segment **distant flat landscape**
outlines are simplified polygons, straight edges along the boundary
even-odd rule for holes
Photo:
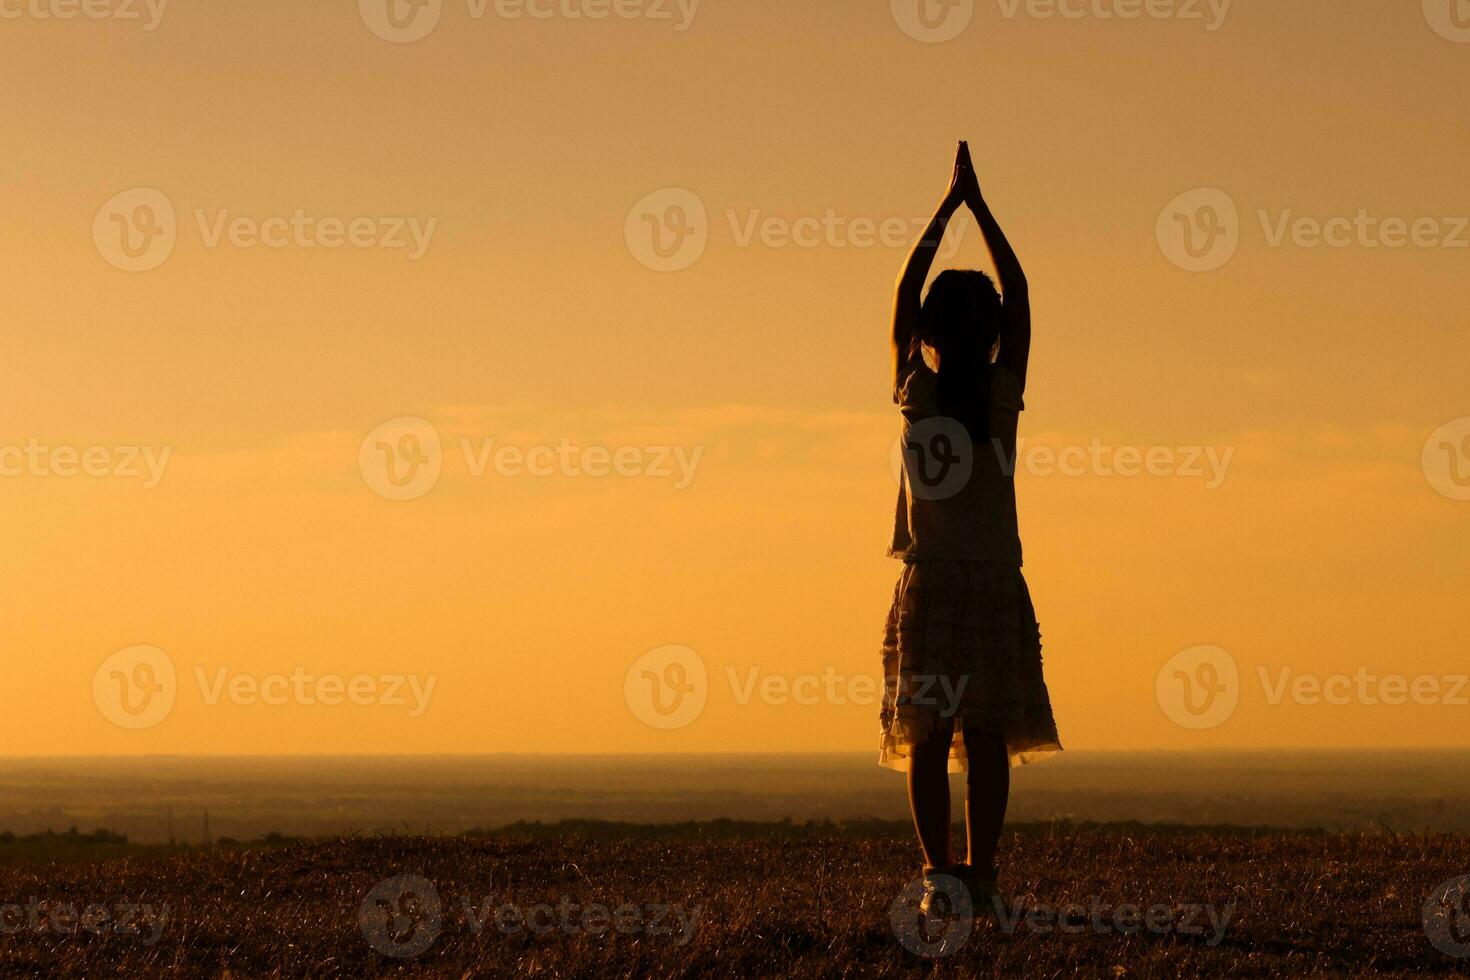
[[[0,833],[25,834],[105,829],[140,844],[228,839],[248,841],[270,833],[306,837],[369,833],[454,834],[535,821],[590,820],[660,823],[716,820],[789,821],[907,820],[903,776],[877,768],[871,755],[665,756],[503,756],[0,758]],[[1014,772],[1012,822],[1087,821],[1393,832],[1470,832],[1470,751],[1423,750],[1410,752],[1300,752],[1132,753],[1074,752]]]

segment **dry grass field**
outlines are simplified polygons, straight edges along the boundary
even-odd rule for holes
[[[492,836],[450,838],[370,837],[211,850],[136,849],[93,858],[0,850],[0,970],[6,976],[238,977],[477,976],[672,977],[972,975],[1042,977],[1470,975],[1470,922],[1463,894],[1440,903],[1435,890],[1470,873],[1470,837],[1363,835],[1065,824],[1016,827],[1005,837],[1003,883],[1009,902],[967,918],[922,922],[914,908],[915,851],[903,828],[685,826],[678,829],[525,827]]]

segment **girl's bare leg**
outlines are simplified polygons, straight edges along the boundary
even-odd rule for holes
[[[927,867],[940,868],[952,865],[950,797],[948,774],[948,758],[953,734],[942,731],[913,747],[908,774],[909,795],[917,833]]]
[[[966,819],[968,843],[968,863],[979,874],[988,875],[995,866],[996,852],[1008,804],[1010,780],[1010,768],[1007,747],[1003,735],[967,730],[963,735],[969,766],[967,776]]]

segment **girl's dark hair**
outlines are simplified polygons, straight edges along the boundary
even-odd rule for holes
[[[921,308],[916,341],[934,351],[937,362],[940,409],[943,414],[962,423],[976,443],[988,442],[990,435],[988,427],[993,360],[999,339],[1001,298],[995,284],[985,272],[970,270],[947,270],[938,275],[930,287]]]

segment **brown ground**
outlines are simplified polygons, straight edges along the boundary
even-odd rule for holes
[[[855,836],[824,832],[731,836],[711,833],[478,838],[367,838],[215,852],[147,850],[101,860],[0,856],[0,903],[20,906],[0,914],[0,971],[3,975],[221,977],[549,975],[598,977],[893,976],[960,972],[991,976],[1278,976],[1395,973],[1470,975],[1470,903],[1435,913],[1426,931],[1426,903],[1439,885],[1470,873],[1470,837],[1409,837],[1053,826],[1012,831],[1005,840],[1003,887],[1033,917],[1004,928],[993,913],[979,917],[965,939],[962,920],[940,921],[924,932],[916,913],[892,907],[916,872],[913,843],[896,831]],[[1152,927],[1125,936],[1129,905],[1156,910]],[[95,906],[89,926],[66,922],[65,904]],[[432,881],[441,907],[436,917],[421,882],[399,888],[403,874]],[[1460,957],[1434,947],[1426,932],[1436,932]],[[543,932],[527,933],[523,916],[530,910]],[[116,931],[117,916],[129,916],[137,925]]]

